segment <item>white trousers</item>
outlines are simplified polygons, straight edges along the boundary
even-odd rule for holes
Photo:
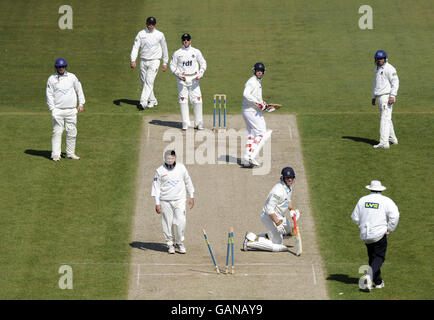
[[[167,201],[161,200],[161,205],[162,211],[161,215],[163,231],[163,235],[168,246],[176,244],[183,244],[184,240],[184,236],[186,225],[186,199],[178,199],[180,200]]]
[[[267,230],[267,234],[261,234],[257,237],[255,241],[249,241],[247,244],[248,247],[260,250],[277,252],[280,251],[287,251],[288,248],[283,244],[283,235],[278,232],[276,227],[274,223],[268,215],[263,213],[261,216],[261,220]],[[291,225],[288,218],[282,216],[280,219],[285,227],[286,233],[291,233]]]
[[[393,124],[392,119],[393,104],[388,104],[389,95],[388,94],[377,97],[378,103],[378,107],[380,114],[380,145],[389,145],[389,141],[397,141],[397,137],[396,137]]]
[[[67,156],[75,154],[76,141],[77,131],[77,115],[78,111],[76,108],[66,109],[56,109],[56,108],[52,110],[52,122],[53,126],[52,137],[52,150],[51,157],[60,156],[61,154],[62,135],[64,130],[66,130],[66,152]]]
[[[190,101],[194,111],[194,125],[196,126],[203,125],[203,110],[202,96],[200,88],[199,81],[190,76],[190,79],[187,75],[187,80],[183,81],[178,78],[177,79],[178,97],[180,106],[181,116],[183,128],[187,128],[191,125],[189,115],[189,110],[188,101]]]
[[[247,131],[247,138],[245,148],[245,153],[244,158],[247,159],[251,158],[255,158],[262,148],[266,141],[270,138],[271,134],[271,130],[267,132],[266,123],[262,112],[257,112],[247,111],[243,110],[242,113],[245,123]]]
[[[160,64],[160,60],[140,60],[140,78],[142,86],[142,91],[140,99],[140,104],[145,107],[148,103],[148,102],[156,104],[158,103],[156,98],[154,94],[154,84],[159,68]]]

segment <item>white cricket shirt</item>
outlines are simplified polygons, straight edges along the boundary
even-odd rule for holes
[[[163,33],[156,29],[150,31],[146,28],[138,33],[134,41],[131,53],[131,61],[135,61],[137,57],[140,49],[140,58],[144,60],[156,60],[163,59],[163,64],[167,65],[168,61],[168,52],[167,45],[165,37]]]
[[[186,48],[183,45],[181,48],[174,52],[172,59],[170,63],[170,71],[178,76],[184,74],[187,76],[196,75],[196,74],[201,76],[205,73],[207,66],[206,60],[204,58],[200,50],[190,46]]]
[[[280,219],[285,217],[286,210],[288,210],[290,201],[291,201],[292,189],[288,187],[285,183],[281,181],[275,185],[273,187],[268,195],[263,209],[262,214],[267,214],[269,215],[274,213],[277,214]]]
[[[263,103],[262,96],[262,89],[261,80],[254,75],[245,83],[245,88],[243,94],[243,98],[242,105],[243,111],[250,111],[255,112],[262,111],[258,108],[258,104]]]
[[[72,73],[66,71],[62,76],[57,73],[52,75],[48,78],[46,92],[47,102],[48,108],[51,112],[54,108],[65,109],[71,109],[77,107],[77,95],[78,99],[79,105],[85,105],[85,99],[81,84],[77,77]]]
[[[377,66],[374,72],[374,80],[373,93],[372,98],[374,98],[381,95],[388,94],[395,97],[398,93],[399,85],[399,80],[396,69],[390,64],[386,62],[383,66]]]
[[[160,200],[170,201],[174,200],[185,199],[186,197],[186,188],[188,192],[191,199],[194,197],[194,187],[188,172],[185,166],[181,163],[176,163],[175,167],[169,170],[163,165],[158,168],[155,173],[152,186],[152,190],[151,194],[154,198],[156,206],[160,204]]]

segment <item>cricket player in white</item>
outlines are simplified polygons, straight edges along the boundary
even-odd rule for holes
[[[189,208],[192,209],[194,205],[194,187],[186,167],[180,163],[176,163],[176,155],[174,150],[167,150],[164,155],[164,165],[160,166],[156,171],[153,181],[151,194],[154,198],[157,214],[161,214],[163,233],[166,242],[168,246],[168,252],[171,254],[175,253],[175,244],[179,253],[186,253],[184,242],[184,236],[186,225],[186,187],[190,198],[189,201]]]
[[[265,67],[263,63],[257,62],[252,69],[254,75],[246,82],[243,94],[242,109],[242,114],[246,125],[247,133],[247,140],[245,148],[244,163],[245,166],[258,166],[259,164],[255,159],[266,142],[271,136],[272,130],[267,131],[266,124],[262,111],[272,112],[276,109],[267,106],[266,102],[262,100],[262,78],[265,73]]]
[[[154,82],[157,75],[160,64],[160,59],[163,59],[162,71],[165,72],[167,70],[168,58],[168,52],[166,40],[164,34],[155,28],[156,20],[154,17],[148,17],[146,21],[146,28],[138,33],[134,42],[131,53],[131,68],[136,68],[136,60],[140,49],[140,78],[143,89],[141,94],[139,107],[143,110],[147,107],[151,108],[159,104],[154,93]]]
[[[287,251],[288,248],[283,244],[283,236],[290,235],[291,233],[291,225],[288,218],[285,215],[286,211],[290,209],[290,216],[295,216],[297,221],[299,219],[300,213],[298,209],[297,210],[293,209],[291,200],[293,184],[295,177],[295,171],[290,167],[282,168],[280,182],[274,185],[269,194],[261,214],[261,220],[267,230],[266,234],[257,235],[252,232],[247,232],[243,244],[243,250],[246,251],[250,249],[269,251]]]
[[[197,49],[191,46],[191,37],[187,32],[181,36],[182,47],[174,52],[170,65],[170,69],[177,79],[178,95],[182,121],[182,129],[187,130],[190,124],[188,100],[190,99],[194,112],[194,126],[199,130],[203,130],[203,125],[202,96],[200,88],[199,81],[203,76],[207,68],[207,64],[200,50]]]
[[[64,58],[58,58],[55,63],[56,73],[52,75],[48,78],[46,92],[47,102],[48,108],[52,114],[53,129],[52,136],[52,149],[51,158],[55,161],[60,161],[61,155],[61,144],[63,131],[66,130],[66,158],[77,160],[81,159],[75,153],[76,146],[77,126],[77,113],[84,111],[85,99],[81,84],[77,77],[72,73],[66,71],[67,63]],[[78,97],[78,108],[77,105],[77,95]]]
[[[389,65],[386,52],[382,50],[378,50],[375,54],[374,58],[376,66],[372,98],[372,105],[374,105],[377,100],[378,107],[380,114],[380,140],[379,144],[373,146],[376,148],[389,149],[389,143],[394,144],[398,144],[398,140],[395,134],[392,118],[393,103],[395,103],[399,85],[399,80],[396,69],[390,64]]]
[[[365,275],[367,285],[366,289],[371,290],[372,282],[376,288],[384,288],[384,282],[382,278],[380,269],[385,260],[387,245],[387,236],[396,229],[399,221],[399,212],[397,207],[393,200],[380,193],[386,189],[379,180],[374,180],[366,187],[371,193],[359,199],[351,215],[352,221],[360,228],[360,238],[366,245],[368,253],[369,262],[372,272]]]

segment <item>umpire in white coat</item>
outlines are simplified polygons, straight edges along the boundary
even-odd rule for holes
[[[168,252],[171,254],[175,253],[175,248],[182,254],[186,253],[184,242],[184,236],[186,225],[186,187],[190,198],[189,201],[189,208],[192,209],[194,205],[194,187],[186,167],[182,164],[176,162],[176,155],[174,150],[169,150],[164,153],[164,164],[157,169],[153,181],[151,194],[154,198],[157,214],[161,214],[163,233],[166,242],[168,246]]]
[[[392,118],[393,105],[395,102],[399,87],[399,80],[396,69],[389,63],[386,52],[382,50],[378,50],[375,54],[374,58],[376,66],[374,78],[374,82],[371,105],[373,105],[377,102],[380,115],[380,143],[374,146],[374,148],[386,149],[390,148],[390,144],[398,144],[398,140],[395,133]]]
[[[360,238],[366,245],[369,259],[369,263],[372,273],[365,276],[369,278],[367,282],[367,289],[371,290],[371,283],[375,284],[375,288],[384,288],[384,282],[381,276],[381,267],[385,260],[387,247],[387,235],[396,229],[399,219],[399,213],[398,208],[394,202],[389,198],[380,193],[387,189],[382,185],[380,181],[374,180],[366,188],[372,192],[370,194],[360,198],[351,215],[352,220],[360,229]]]
[[[65,59],[59,57],[55,62],[56,73],[50,76],[47,82],[46,95],[48,108],[51,112],[53,125],[52,138],[52,149],[51,158],[55,161],[60,161],[61,155],[61,144],[63,131],[66,130],[66,158],[77,160],[81,159],[75,153],[76,146],[77,126],[77,113],[84,111],[85,99],[81,84],[77,77],[72,73],[66,71],[67,63]],[[77,95],[78,97],[78,108],[77,105]]]

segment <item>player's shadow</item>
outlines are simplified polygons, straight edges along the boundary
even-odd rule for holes
[[[354,142],[359,142],[366,143],[371,145],[375,145],[379,143],[377,140],[370,139],[366,138],[357,137],[349,136],[342,136],[342,139],[346,139],[356,141]]]
[[[246,165],[242,159],[240,158],[229,155],[223,155],[218,158],[218,162],[225,162],[229,164],[235,164],[239,165],[240,168],[245,169],[250,169],[259,168],[252,165]]]
[[[220,162],[225,162],[229,164],[230,163],[241,165],[242,165],[242,163],[241,158],[239,158],[229,155],[222,155],[217,159],[219,163]]]
[[[182,129],[182,123],[177,121],[173,121],[157,120],[154,119],[154,120],[149,121],[149,124],[161,126],[163,126],[175,128]]]
[[[143,242],[133,241],[135,242],[131,242],[129,245],[133,248],[146,251],[146,250],[150,250],[162,252],[167,252],[168,249],[166,244],[160,243],[147,242]]]
[[[341,282],[347,284],[358,284],[359,280],[359,278],[354,278],[344,274],[332,274],[327,277],[327,280],[336,281]]]
[[[42,157],[47,159],[51,160],[51,151],[47,150],[38,150],[28,149],[24,151],[25,154],[29,154],[29,155]],[[65,157],[65,153],[63,153],[62,152],[61,157]]]
[[[132,105],[136,106],[139,110],[142,110],[139,106],[140,101],[139,100],[121,99],[116,99],[118,100],[113,100],[113,104],[118,105],[116,106],[121,106],[121,103],[125,104]]]

